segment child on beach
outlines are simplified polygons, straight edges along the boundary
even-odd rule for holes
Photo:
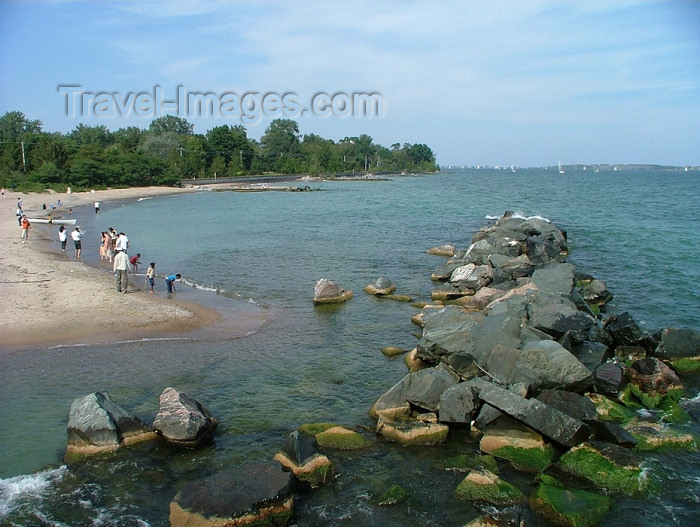
[[[31,227],[29,220],[26,215],[22,216],[21,220],[22,234],[22,243],[26,243],[26,241],[28,238],[28,234],[29,230]]]
[[[68,233],[65,228],[66,227],[62,225],[59,229],[59,240],[61,243],[61,248],[64,253],[66,249],[66,247]]]
[[[131,266],[132,272],[136,273],[138,270],[138,266],[140,262],[139,260],[141,255],[139,254],[141,253],[137,253],[137,254],[129,259],[129,262]]]
[[[76,227],[74,231],[71,232],[71,236],[74,242],[76,259],[80,259],[81,251],[81,244],[82,234],[80,231],[79,227]]]
[[[175,280],[179,280],[182,276],[180,274],[176,274],[174,275],[170,275],[166,277],[166,282],[167,290],[169,294],[175,292],[175,286],[174,284]]]
[[[154,287],[155,279],[154,281],[155,273],[155,268],[156,264],[155,262],[151,262],[146,272],[146,280],[149,285],[150,283],[150,293],[153,294],[154,292]]]

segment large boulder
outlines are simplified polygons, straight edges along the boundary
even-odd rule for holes
[[[342,288],[333,281],[322,277],[315,285],[313,301],[314,304],[342,303],[352,298],[353,296],[353,292]]]
[[[293,511],[295,480],[291,472],[286,472],[277,461],[246,464],[238,468],[220,472],[186,485],[174,498],[170,505],[170,527],[218,527],[223,525],[240,526],[248,525],[281,527],[289,524]]]
[[[457,499],[483,502],[498,506],[505,506],[526,501],[526,497],[519,489],[488,470],[483,468],[477,468],[472,471],[460,482],[455,491],[454,494]]]
[[[537,399],[526,399],[494,385],[482,387],[479,393],[480,399],[508,415],[525,424],[560,445],[569,447],[588,439],[590,435],[590,428],[582,422]]]
[[[536,341],[532,340],[522,344],[522,348],[517,356],[517,360],[508,379],[508,384],[521,383],[528,385],[532,391],[540,391],[546,389],[564,389],[572,391],[580,391],[590,386],[592,382],[592,372],[556,341],[546,340]]]
[[[542,473],[538,478],[538,482],[531,495],[529,501],[531,509],[551,524],[566,527],[594,527],[598,525],[613,505],[613,499],[607,496],[579,489],[566,487],[556,479]]]
[[[535,270],[532,274],[532,281],[537,287],[541,291],[560,294],[566,296],[572,293],[574,285],[574,266],[569,263],[551,263],[543,267]]]
[[[643,333],[629,312],[624,312],[618,315],[611,315],[606,321],[604,326],[607,331],[612,335],[615,345],[625,345],[629,346],[636,345],[643,337]]]
[[[654,357],[648,357],[635,362],[625,371],[630,383],[636,386],[647,395],[652,398],[665,395],[670,391],[682,389],[682,384],[678,376],[674,371],[661,361]]]
[[[115,450],[121,446],[136,442],[156,438],[155,432],[137,417],[128,413],[113,401],[107,392],[94,392],[88,395],[74,400],[71,405],[67,430],[68,440],[66,458],[69,462],[78,459],[83,456]]]
[[[654,356],[670,362],[673,368],[679,373],[696,372],[700,369],[700,331],[683,328],[666,328],[656,333],[655,338],[658,343],[654,352]]]
[[[160,408],[153,424],[154,429],[165,439],[169,442],[181,446],[196,447],[206,440],[210,438],[216,428],[218,423],[199,402],[185,393],[176,390],[168,386],[159,397]]]
[[[589,314],[579,310],[575,304],[562,294],[539,291],[529,293],[528,313],[531,326],[551,335],[555,338],[559,338],[568,332],[577,344],[588,339],[589,332],[597,323],[596,319]]]

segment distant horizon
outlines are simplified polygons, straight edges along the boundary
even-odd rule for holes
[[[182,1],[20,2],[0,0],[0,115],[16,110],[42,122],[46,130],[67,133],[79,124],[106,125],[111,130],[133,126],[145,128],[152,119],[172,112],[193,122],[196,134],[223,124],[244,124],[250,138],[258,140],[273,118],[294,118],[303,134],[315,134],[334,140],[367,134],[378,144],[428,144],[443,165],[546,166],[560,159],[615,159],[621,164],[700,165],[700,32],[700,3],[677,0],[636,0],[613,2],[538,0],[474,2],[419,1],[397,4],[385,0],[344,2],[298,1]]]

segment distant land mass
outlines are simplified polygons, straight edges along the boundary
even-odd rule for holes
[[[561,165],[561,170],[565,172],[570,170],[593,171],[614,171],[637,170],[658,170],[681,171],[700,171],[700,166],[682,165],[684,166],[649,164],[570,164],[568,165]],[[559,165],[554,165],[538,167],[533,167],[476,165],[449,165],[441,168],[446,169],[484,169],[510,171],[524,170],[528,169],[549,170],[560,170]]]

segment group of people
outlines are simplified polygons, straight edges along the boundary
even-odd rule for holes
[[[138,272],[138,267],[141,262],[141,254],[137,253],[133,256],[129,257],[128,253],[129,245],[129,240],[124,232],[118,232],[111,226],[108,230],[101,233],[100,254],[101,260],[107,260],[113,264],[113,270],[116,280],[116,287],[118,292],[126,293],[128,286],[128,274]],[[155,278],[155,272],[156,262],[151,262],[146,272],[146,285],[151,287],[149,293],[154,294]],[[174,281],[182,278],[180,274],[166,276],[166,285],[169,294],[175,291]]]
[[[76,259],[80,259],[81,255],[82,247],[82,237],[83,235],[79,227],[75,227],[75,229],[70,232],[70,235],[74,243],[75,249],[75,255]],[[67,240],[69,234],[67,229],[65,229],[65,226],[61,225],[59,229],[59,240],[61,243],[61,248],[64,253],[66,250]]]

